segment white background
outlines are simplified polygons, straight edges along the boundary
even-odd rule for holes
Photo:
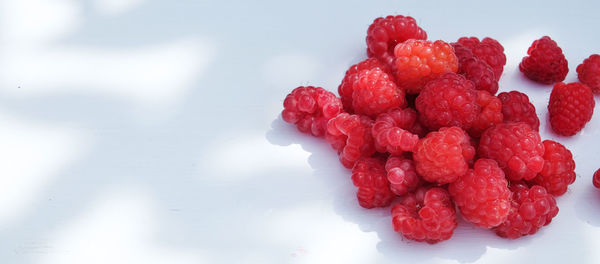
[[[576,81],[575,67],[592,53],[600,53],[598,1],[554,1],[435,2],[420,1],[261,1],[55,0],[0,0],[0,263],[57,264],[82,263],[426,263],[596,263],[600,256],[600,190],[592,189],[591,176],[599,166],[600,130],[599,110],[583,131],[572,138],[558,137],[549,130],[546,107],[551,87],[530,82],[518,72],[518,64],[533,40],[549,34],[563,48],[571,70],[565,81]],[[508,60],[500,84],[500,91],[519,90],[528,94],[539,112],[542,138],[558,140],[572,150],[577,166],[577,181],[564,196],[558,198],[559,215],[536,235],[508,241],[462,221],[451,240],[434,245],[406,241],[393,231],[388,209],[365,210],[357,205],[349,171],[340,166],[335,152],[322,140],[303,135],[279,117],[285,95],[298,85],[318,85],[335,92],[347,67],[365,58],[365,31],[374,18],[390,14],[413,15],[433,40],[441,39],[452,42],[462,36],[494,37],[504,45]]]

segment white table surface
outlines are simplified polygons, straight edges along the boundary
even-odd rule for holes
[[[570,139],[554,135],[548,125],[546,107],[551,88],[526,80],[516,68],[533,40],[548,34],[564,49],[571,70],[565,81],[576,81],[575,67],[592,53],[600,53],[598,1],[497,1],[493,2],[361,1],[265,1],[67,0],[0,0],[0,262],[48,264],[92,263],[561,263],[597,263],[600,256],[600,190],[593,189],[590,177],[597,168],[600,151],[600,109],[582,132]],[[349,172],[338,163],[337,156],[324,140],[301,134],[279,117],[285,95],[299,85],[318,85],[335,92],[347,67],[365,58],[365,31],[374,18],[390,14],[412,15],[433,39],[453,41],[462,36],[494,37],[504,45],[508,60],[500,84],[500,91],[519,90],[528,93],[539,113],[542,138],[558,140],[572,150],[577,166],[577,180],[558,201],[560,212],[551,224],[533,236],[508,241],[462,221],[450,241],[432,245],[407,241],[392,231],[389,209],[366,210],[358,206]]]

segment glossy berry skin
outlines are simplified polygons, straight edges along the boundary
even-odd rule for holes
[[[320,87],[305,86],[295,88],[291,93],[287,95],[283,103],[284,109],[281,114],[284,121],[296,125],[301,132],[308,133],[318,137],[325,134],[327,123],[330,119],[336,116],[343,111],[341,101],[332,93]]]
[[[417,171],[426,181],[441,184],[451,183],[467,172],[469,162],[475,157],[475,150],[470,142],[470,138],[460,127],[445,127],[435,132],[431,132],[424,138],[419,141],[413,154],[414,159]]]
[[[420,92],[427,82],[449,72],[456,73],[458,69],[458,60],[451,45],[440,40],[434,42],[411,39],[397,45],[394,50],[394,66],[396,80],[399,86],[408,93],[415,94]]]
[[[413,191],[423,183],[423,182],[420,176],[418,176],[413,160],[402,157],[396,156],[390,156],[386,162],[385,167],[387,174],[387,178],[390,183],[390,188],[393,193],[397,195],[401,196],[409,192]]]
[[[554,197],[550,194],[541,186],[535,185],[530,188],[525,184],[521,182],[510,182],[510,189],[512,192],[511,207],[509,215],[506,221],[494,229],[499,236],[511,239],[515,239],[519,237],[536,233],[541,227],[549,224],[553,218],[557,215],[559,210],[556,204]]]
[[[468,221],[478,226],[486,228],[496,227],[505,221],[508,216],[511,205],[510,202],[511,193],[508,187],[508,183],[503,172],[494,160],[486,159],[479,159],[474,164],[473,169],[469,169],[467,173],[448,186],[449,192],[460,211],[462,216]]]
[[[333,148],[337,150],[340,156],[340,162],[347,168],[351,169],[356,161],[357,160],[362,157],[369,157],[375,153],[375,149],[371,133],[371,129],[373,122],[371,119],[365,116],[353,115],[346,113],[342,113],[327,122],[327,129],[326,140],[330,143]]]
[[[358,201],[361,206],[368,209],[376,207],[384,207],[389,206],[395,196],[390,189],[390,186],[387,177],[385,167],[385,161],[378,158],[362,158],[357,161],[352,169],[352,180],[354,185],[358,187],[357,196]]]
[[[545,140],[543,143],[545,148],[544,159],[544,166],[541,172],[534,178],[532,182],[543,187],[551,194],[555,196],[559,196],[563,194],[567,191],[568,186],[574,182],[576,178],[576,175],[574,171],[575,165],[571,152],[566,147],[559,143],[551,140]]]
[[[418,135],[409,132],[414,129],[417,117],[417,113],[412,108],[407,108],[405,109],[393,109],[385,113],[380,114],[377,118],[372,128],[372,134],[375,140],[375,144],[377,151],[383,153],[387,152],[393,155],[400,155],[405,151],[413,151],[419,139]]]
[[[493,159],[498,162],[499,167],[503,169],[506,175],[509,180],[518,180],[522,179],[529,180],[533,179],[543,168],[544,162],[543,155],[545,150],[540,138],[540,134],[522,121],[517,123],[504,123],[498,124],[490,128],[483,133],[480,139],[477,153],[479,157]]]
[[[539,119],[536,113],[536,109],[530,101],[528,96],[526,94],[516,91],[499,93],[498,97],[502,103],[502,111],[504,118],[504,122],[524,122],[531,126],[534,130],[539,131],[539,127],[540,123]]]
[[[424,241],[431,244],[450,239],[457,225],[455,209],[449,194],[445,189],[437,187],[421,187],[413,193],[410,193],[404,196],[401,203],[394,206],[391,211],[394,230],[409,239],[417,241]]]
[[[458,73],[464,75],[466,78],[474,83],[476,89],[488,91],[492,95],[498,91],[498,81],[495,76],[494,70],[485,62],[475,57],[463,60],[460,64]]]
[[[528,56],[524,57],[519,66],[520,71],[523,72],[526,77],[534,81],[544,84],[551,84],[563,81],[568,73],[568,63],[561,49],[554,40],[547,36],[545,36],[540,39],[534,41],[527,51]]]
[[[471,127],[468,131],[470,135],[475,138],[479,138],[484,131],[496,124],[502,123],[504,119],[502,111],[502,104],[499,98],[493,95],[486,91],[482,90],[477,90],[477,99],[476,103],[480,106],[481,110],[477,116]]]
[[[345,111],[349,113],[355,113],[352,104],[352,98],[354,90],[353,85],[357,81],[359,76],[359,72],[363,70],[370,70],[376,68],[380,69],[392,78],[391,71],[388,65],[375,58],[369,58],[351,66],[346,72],[344,78],[338,88],[338,92],[340,96]]]
[[[554,132],[560,135],[567,136],[571,136],[577,133],[590,121],[593,114],[595,103],[591,89],[585,85],[580,83],[572,83],[566,84],[561,82],[554,85],[549,101],[548,108],[551,126]]]
[[[462,37],[456,42],[470,49],[474,57],[475,57],[487,63],[493,70],[496,81],[498,81],[502,75],[503,69],[506,63],[506,57],[504,53],[504,49],[502,45],[496,40],[492,38],[488,37],[485,38],[480,41],[477,37]],[[493,94],[496,92],[489,91]]]
[[[578,78],[580,82],[586,85],[591,88],[594,93],[599,94],[600,92],[600,55],[596,54],[591,55],[591,56],[584,60],[584,62],[578,66],[576,70],[578,74]]]
[[[475,90],[473,82],[466,79],[462,76],[454,73],[446,73],[439,77],[427,83],[427,84],[419,95],[416,100],[416,109],[419,111],[422,123],[431,129],[438,129],[442,127],[457,126],[465,130],[471,127],[472,123],[476,120],[477,116],[481,110],[477,102],[477,90]]]
[[[396,15],[398,16],[394,16],[380,17],[375,19],[368,29],[366,38],[367,46],[367,55],[370,57],[381,57],[387,54],[391,54],[396,45],[410,39],[419,39],[423,40],[427,39],[427,35],[425,31],[418,26],[415,19],[409,16]]]
[[[391,77],[379,68],[372,68],[374,69],[360,71],[357,78],[353,84],[352,105],[355,113],[369,116],[375,118],[378,114],[383,113],[393,108],[404,107],[406,106],[406,101],[404,91],[398,88]]]
[[[600,189],[600,169],[599,169],[594,173],[593,178],[593,184],[595,187]]]

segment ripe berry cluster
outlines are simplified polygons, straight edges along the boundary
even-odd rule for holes
[[[526,94],[516,91],[497,93],[506,61],[503,45],[491,38],[463,37],[452,43],[427,40],[427,34],[412,17],[398,15],[378,18],[367,28],[367,59],[349,67],[338,89],[339,97],[319,87],[298,87],[285,98],[282,116],[285,121],[296,125],[300,131],[325,138],[338,153],[343,166],[352,170],[352,180],[357,189],[358,204],[364,208],[387,207],[393,204],[391,211],[393,229],[409,239],[434,243],[449,239],[457,225],[457,209],[464,219],[482,228],[492,230],[500,236],[512,239],[536,233],[541,227],[548,225],[559,211],[554,197],[564,194],[575,179],[575,163],[571,152],[559,142],[540,139],[540,123],[535,108]],[[593,55],[577,68],[581,83],[562,83],[568,71],[568,65],[562,51],[551,38],[543,37],[533,43],[519,67],[525,76],[537,82],[554,85],[548,108],[552,129],[560,135],[572,135],[580,131],[591,118],[594,106],[593,92],[600,92],[600,55]],[[594,184],[600,185],[600,173],[596,173]]]

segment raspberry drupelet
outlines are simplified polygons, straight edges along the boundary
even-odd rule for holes
[[[390,183],[390,187],[392,192],[400,196],[405,194],[415,189],[423,183],[422,179],[418,175],[415,168],[413,160],[402,157],[394,156],[390,156],[386,162],[385,167],[387,174],[387,178]]]
[[[385,113],[380,114],[377,118],[372,128],[372,134],[374,138],[377,151],[383,153],[387,152],[393,155],[400,155],[405,151],[413,151],[419,139],[418,135],[412,133],[415,129],[415,125],[417,117],[417,113],[413,109],[407,108],[405,109],[393,109]]]
[[[337,150],[340,156],[340,162],[347,168],[351,169],[356,161],[357,160],[362,157],[369,157],[375,153],[375,149],[371,133],[371,129],[373,122],[371,119],[365,116],[353,115],[346,113],[342,113],[327,122],[327,129],[326,140],[330,143],[333,148]]]
[[[352,102],[352,96],[354,91],[353,84],[357,81],[359,76],[359,72],[363,70],[370,70],[376,68],[380,69],[391,77],[393,77],[390,69],[388,65],[375,58],[369,58],[351,66],[346,72],[344,78],[338,88],[338,92],[339,94],[345,111],[349,113],[354,113]]]
[[[589,57],[581,64],[576,68],[580,82],[586,85],[591,88],[594,93],[599,94],[600,92],[600,55],[594,54]]]
[[[544,84],[551,84],[563,81],[568,73],[568,63],[561,49],[554,40],[547,36],[546,36],[534,41],[527,51],[528,56],[524,57],[519,66],[520,71],[523,72],[526,77],[534,81]]]
[[[336,116],[343,111],[341,101],[332,93],[320,87],[306,86],[301,86],[294,89],[291,93],[287,95],[283,103],[284,109],[281,114],[284,121],[292,124],[296,124],[297,128],[302,132],[311,134],[318,137],[325,134],[327,123],[330,119]]]
[[[389,75],[377,67],[370,70],[363,70],[358,73],[358,78],[353,82],[352,105],[355,113],[369,116],[374,118],[378,115],[387,111],[390,109],[399,107],[402,108],[406,106],[406,102],[404,90],[400,89],[394,82]]]
[[[390,189],[390,185],[387,179],[384,160],[379,158],[362,158],[357,161],[352,169],[352,180],[354,185],[358,187],[357,196],[358,201],[361,206],[368,209],[376,207],[385,207],[389,205],[395,196]]]
[[[394,16],[380,17],[375,19],[368,29],[366,38],[367,46],[367,55],[370,57],[382,57],[391,54],[396,45],[410,39],[419,39],[423,40],[427,39],[427,35],[425,31],[417,25],[416,20],[409,16],[396,15],[398,16]]]
[[[590,120],[593,114],[595,103],[591,89],[585,85],[580,83],[572,83],[566,84],[562,82],[555,84],[550,96],[548,107],[551,127],[557,134],[565,136],[571,136],[581,131]]]
[[[526,94],[516,91],[512,91],[508,92],[499,93],[498,97],[502,102],[502,111],[504,118],[504,122],[524,122],[531,126],[534,130],[539,131],[540,122],[537,116],[535,107],[533,105]]]
[[[567,190],[568,186],[574,182],[576,178],[576,175],[574,171],[575,165],[571,152],[566,147],[559,143],[551,140],[545,140],[543,143],[545,148],[544,159],[544,166],[542,170],[533,180],[534,183],[543,187],[551,194],[557,196],[564,194]]]

